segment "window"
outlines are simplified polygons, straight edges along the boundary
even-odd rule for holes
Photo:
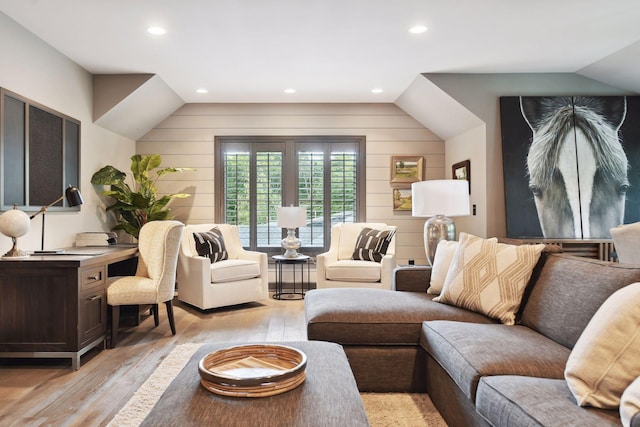
[[[0,210],[10,209],[15,204],[20,210],[35,211],[58,199],[69,185],[79,187],[80,167],[80,122],[72,118],[4,89],[0,89]],[[68,207],[65,199],[52,206],[48,210],[78,210],[80,207]]]
[[[365,137],[322,137],[216,137],[216,221],[238,225],[243,246],[250,249],[275,254],[281,253],[280,243],[286,232],[277,226],[277,208],[281,206],[304,206],[307,210],[307,226],[300,228],[298,232],[302,243],[301,251],[309,255],[314,255],[328,250],[331,225],[341,222],[356,222],[364,218],[365,172],[364,155]]]

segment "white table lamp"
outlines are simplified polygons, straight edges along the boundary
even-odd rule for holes
[[[470,204],[468,181],[464,180],[430,180],[412,183],[412,216],[419,217],[431,217],[424,224],[424,239],[425,251],[429,262],[432,266],[437,245],[440,240],[455,240],[456,236],[455,222],[448,216],[466,216],[470,214],[469,204]]]
[[[306,208],[290,206],[291,207],[279,207],[277,211],[278,227],[287,229],[287,234],[286,238],[282,240],[281,245],[285,250],[284,257],[289,258],[297,258],[298,254],[297,249],[299,249],[301,245],[301,241],[295,236],[295,228],[306,226]]]
[[[3,213],[0,217],[0,233],[12,238],[13,245],[11,250],[4,254],[3,258],[11,258],[16,259],[26,257],[29,255],[17,247],[17,238],[24,235],[30,231],[30,219],[28,215],[14,206],[14,208]]]

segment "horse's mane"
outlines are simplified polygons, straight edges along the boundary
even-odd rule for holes
[[[534,134],[528,157],[528,173],[532,182],[543,188],[551,185],[554,172],[553,165],[557,164],[560,154],[561,142],[574,127],[584,133],[593,151],[597,167],[601,171],[603,176],[616,180],[621,183],[626,183],[628,164],[627,158],[619,139],[618,129],[606,120],[604,116],[586,106],[574,106],[566,105],[558,108],[539,122],[539,126]]]

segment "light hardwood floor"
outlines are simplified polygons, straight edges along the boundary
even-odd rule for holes
[[[306,340],[306,325],[304,315],[304,301],[278,301],[271,298],[260,302],[220,309],[201,311],[180,302],[176,298],[173,303],[177,332],[176,336],[171,335],[164,306],[160,305],[160,325],[155,329],[152,316],[147,316],[139,326],[120,329],[118,347],[110,350],[92,350],[82,358],[81,368],[77,371],[72,370],[68,361],[51,359],[41,360],[18,360],[0,359],[0,426],[105,426],[176,345],[186,343],[225,342],[265,342]]]

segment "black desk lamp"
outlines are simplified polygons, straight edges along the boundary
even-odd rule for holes
[[[63,250],[52,250],[46,251],[44,250],[45,228],[45,213],[48,208],[58,203],[64,198],[66,198],[67,202],[70,207],[74,207],[83,204],[83,199],[81,194],[78,188],[69,185],[64,194],[58,198],[58,199],[46,206],[41,207],[39,211],[29,217],[32,219],[38,215],[42,213],[42,223],[41,246],[41,251],[34,251],[35,254],[57,253],[61,253]]]

